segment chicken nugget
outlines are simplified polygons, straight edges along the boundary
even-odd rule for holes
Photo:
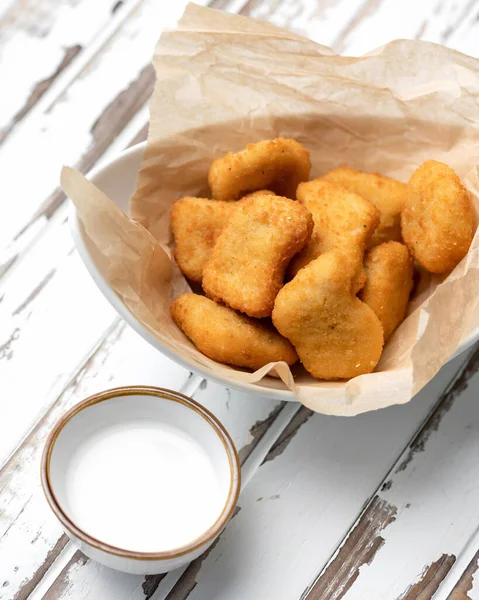
[[[407,246],[412,255],[423,268],[432,273],[444,273],[453,269],[466,255],[472,241],[474,232],[474,220],[469,197],[466,189],[462,186],[456,173],[448,165],[432,160],[423,163],[413,174],[407,186],[407,198],[401,218],[402,235]]]
[[[217,301],[221,301],[235,309],[245,313],[252,317],[266,317],[271,315],[276,295],[283,284],[285,270],[292,256],[302,249],[309,239],[313,226],[313,220],[307,209],[299,203],[283,197],[267,195],[251,198],[247,198],[236,203],[236,208],[224,229],[218,238],[203,272],[203,288],[207,296]]]
[[[292,139],[279,138],[272,140],[264,140],[254,144],[248,144],[245,149],[235,154],[229,153],[213,162],[209,170],[208,179],[213,197],[222,200],[237,200],[249,192],[266,188],[281,196],[285,196],[294,199],[296,190],[299,183],[308,179],[311,166],[309,158],[309,152],[298,142]]]
[[[231,308],[219,305],[205,297],[190,293],[186,293],[176,298],[171,307],[172,318],[178,326],[203,354],[216,361],[242,367],[246,367],[256,370],[270,362],[283,361],[290,365],[294,364],[298,358],[292,345],[272,328],[258,321],[237,313]]]
[[[414,270],[412,261],[406,246],[398,242],[391,241],[379,245],[368,252],[365,261],[367,279],[360,298],[371,308],[382,323],[385,342],[403,320],[405,316],[411,290],[412,291]]]
[[[306,247],[292,260],[288,270],[290,278],[294,277],[299,270],[321,254],[333,250],[338,250],[355,253],[359,251],[363,254],[367,243],[379,221],[379,212],[372,203],[360,196],[334,183],[320,179],[316,179],[311,181],[299,184],[297,191],[297,200],[311,212],[314,223],[313,233]]]
[[[297,352],[302,363],[313,377],[326,380],[347,379],[373,371],[381,355],[383,346],[383,331],[380,321],[371,308],[355,296],[352,287],[352,281],[357,270],[357,262],[347,255],[335,250],[321,255],[299,271],[295,278],[281,289],[276,298],[272,318],[275,326],[281,334],[291,341]]]
[[[174,251],[174,255],[179,267],[185,276],[191,280],[198,282],[202,281],[203,268],[210,255],[216,240],[236,205],[232,203],[194,197],[183,197],[173,204],[171,216],[171,226],[176,246]]]
[[[365,198],[377,207],[380,212],[380,221],[368,244],[369,249],[381,243],[392,240],[401,241],[400,215],[404,205],[406,196],[406,185],[398,181],[376,173],[369,173],[345,167],[341,167],[324,174],[323,179],[336,183]]]
[[[258,190],[254,192],[249,193],[242,197],[242,199],[250,198],[254,198],[265,195],[276,196],[275,192],[265,189],[261,190]]]

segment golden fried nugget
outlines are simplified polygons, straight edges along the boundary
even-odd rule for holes
[[[320,179],[316,179],[311,181],[299,184],[297,191],[297,200],[311,212],[314,223],[314,229],[310,240],[302,252],[293,258],[287,272],[291,278],[303,267],[323,253],[333,250],[339,250],[347,252],[355,252],[359,251],[363,254],[367,243],[379,221],[379,212],[372,203],[360,196],[336,184]]]
[[[171,307],[172,318],[178,326],[193,342],[200,352],[213,360],[241,367],[246,367],[256,370],[270,362],[279,361],[284,361],[291,365],[297,361],[297,355],[292,345],[272,328],[258,321],[237,313],[231,308],[219,305],[208,298],[190,293],[179,296],[174,302]]]
[[[375,313],[383,327],[385,342],[403,320],[405,316],[411,290],[412,291],[414,270],[412,261],[406,246],[398,242],[392,241],[379,245],[368,252],[365,261],[365,267],[367,274],[367,280],[361,298]]]
[[[368,244],[368,248],[390,240],[401,241],[400,215],[404,205],[406,196],[406,185],[394,179],[374,173],[364,172],[345,167],[341,167],[324,174],[323,179],[336,183],[365,198],[377,207],[380,212],[380,221]]]
[[[250,198],[254,198],[265,195],[276,196],[275,192],[265,189],[261,190],[258,190],[254,192],[249,193],[242,197],[242,199]]]
[[[304,366],[313,377],[326,380],[347,379],[373,371],[381,355],[383,346],[383,330],[379,320],[372,309],[354,295],[352,288],[352,281],[357,269],[357,262],[349,256],[339,252],[335,251],[323,254],[299,271],[295,278],[284,286],[277,295],[272,316],[273,322],[280,333],[292,342]]]
[[[366,283],[367,279],[367,275],[366,270],[362,262],[362,256],[358,265],[357,269],[352,281],[352,293],[356,295],[363,289]]]
[[[307,209],[299,203],[280,196],[263,195],[258,197],[244,199],[236,203],[236,207],[223,231],[218,238],[203,272],[203,289],[210,298],[224,303],[253,317],[266,317],[271,315],[276,295],[283,284],[284,273],[288,263],[293,255],[303,248],[309,239],[313,226],[313,220]]]
[[[279,195],[294,199],[298,183],[308,180],[311,164],[309,158],[309,152],[298,142],[292,139],[278,138],[273,140],[266,140],[253,144],[248,144],[244,150],[235,154],[229,153],[213,162],[209,170],[208,179],[213,197],[222,200],[237,200],[249,192],[266,188],[273,191]]]
[[[462,186],[456,173],[448,165],[432,160],[423,163],[413,174],[407,186],[407,198],[401,218],[402,234],[409,251],[422,267],[433,273],[444,273],[453,269],[467,253],[474,234],[474,220],[469,197],[466,189]]]
[[[185,197],[178,200],[173,204],[171,218],[171,226],[176,246],[174,255],[179,267],[185,276],[194,281],[201,282],[204,265],[209,257],[215,242],[218,236],[224,227],[236,204],[203,198],[191,197]]]

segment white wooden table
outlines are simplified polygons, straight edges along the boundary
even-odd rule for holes
[[[348,419],[319,416],[296,404],[253,398],[200,379],[152,349],[119,319],[96,288],[77,256],[67,226],[64,196],[57,188],[61,164],[68,163],[84,170],[146,136],[147,104],[154,78],[149,60],[162,27],[185,3],[156,0],[3,0],[0,4],[0,159],[2,216],[0,224],[0,328],[0,514],[0,599],[137,600],[265,600],[378,600],[479,600],[479,460],[479,350],[463,355],[447,365],[410,404]],[[70,406],[95,391],[122,384],[150,384],[178,389],[202,402],[226,424],[241,454],[244,484],[236,514],[214,547],[185,570],[147,577],[118,574],[87,559],[69,543],[47,507],[40,488],[39,459],[45,437],[57,418]],[[303,34],[346,54],[361,54],[396,37],[419,38],[445,44],[472,55],[479,56],[479,0],[214,0],[208,5],[263,19]]]

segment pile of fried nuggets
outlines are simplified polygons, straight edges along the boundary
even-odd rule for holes
[[[255,370],[273,361],[285,361],[289,366],[299,360],[313,377],[325,380],[343,380],[375,370],[385,343],[404,318],[413,285],[414,265],[433,273],[445,273],[453,269],[468,252],[475,228],[469,196],[455,172],[445,164],[430,160],[419,166],[407,185],[378,174],[340,167],[308,182],[311,165],[308,151],[296,140],[280,138],[249,145],[237,154],[230,153],[212,162],[208,178],[213,198],[184,197],[174,203],[171,218],[176,260],[185,277],[201,284],[206,296],[190,293],[179,296],[170,307],[174,321],[202,353],[216,361]]]

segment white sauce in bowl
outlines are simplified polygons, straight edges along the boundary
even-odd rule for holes
[[[160,552],[174,549],[191,542],[210,528],[221,513],[225,499],[213,462],[202,446],[183,430],[160,421],[136,420],[104,427],[83,439],[72,454],[68,462],[65,475],[65,497],[68,516],[81,529],[98,540],[125,550],[147,552]]]

